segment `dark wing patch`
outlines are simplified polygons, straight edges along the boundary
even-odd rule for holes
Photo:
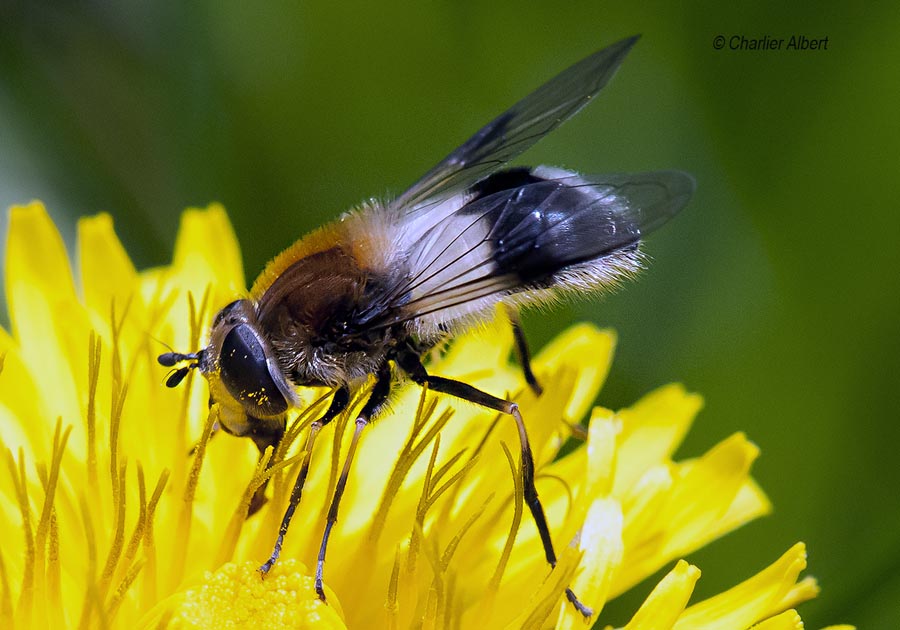
[[[644,236],[664,223],[686,204],[695,186],[690,175],[675,171],[583,177],[556,170],[537,168],[529,174],[540,180],[516,188],[501,190],[465,205],[426,232],[410,250],[408,279],[397,288],[397,295],[402,297],[385,310],[383,320],[371,322],[377,326],[389,325],[439,311],[465,305],[490,296],[500,297],[523,290],[552,286],[554,275],[569,268],[635,247]],[[557,176],[551,179],[541,174],[550,172]]]
[[[524,98],[484,127],[429,171],[394,202],[394,207],[413,209],[432,200],[436,203],[450,195],[463,191],[523,152],[578,112],[606,85],[639,37],[634,36],[618,42],[589,56],[561,73]]]
[[[531,169],[527,167],[519,167],[501,170],[491,174],[477,183],[469,190],[470,198],[468,203],[472,203],[478,199],[503,191],[513,189],[546,180],[533,174]]]

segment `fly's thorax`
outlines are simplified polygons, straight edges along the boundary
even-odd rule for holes
[[[366,249],[358,244],[339,242],[328,248],[300,257],[284,268],[259,297],[256,311],[260,328],[265,331],[274,354],[283,372],[294,384],[304,386],[338,386],[353,383],[376,371],[386,360],[396,342],[397,327],[371,325],[372,321],[383,313],[394,294],[394,285],[403,279],[402,274],[394,274],[381,261],[366,256]]]

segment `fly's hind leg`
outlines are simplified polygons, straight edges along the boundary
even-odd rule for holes
[[[513,331],[517,355],[526,381],[532,391],[538,396],[544,392],[532,369],[530,353],[518,311],[512,307],[507,305],[506,310]],[[585,427],[577,423],[567,422],[572,435],[576,440],[587,441],[587,431]]]
[[[534,483],[534,460],[523,419],[516,403],[500,399],[463,382],[441,377],[429,375],[418,356],[410,352],[398,355],[398,364],[417,384],[427,385],[430,390],[444,393],[512,416],[517,426],[521,449],[524,498],[535,522],[541,539],[547,562],[553,567],[557,565],[557,560],[545,514]],[[587,619],[593,615],[592,609],[581,602],[571,588],[567,587],[565,593],[567,600]]]
[[[543,389],[532,370],[530,353],[522,326],[518,311],[513,307],[506,305],[505,310],[513,331],[517,355],[522,368],[525,380],[535,395],[539,396],[543,393]]]

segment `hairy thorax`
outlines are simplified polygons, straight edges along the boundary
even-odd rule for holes
[[[373,372],[388,359],[391,351],[403,336],[402,328],[395,326],[373,328],[363,325],[378,307],[379,296],[383,294],[385,278],[369,270],[364,270],[350,253],[338,246],[303,257],[291,264],[268,288],[256,304],[259,324],[266,333],[283,373],[297,385],[326,385],[335,386],[357,382]]]

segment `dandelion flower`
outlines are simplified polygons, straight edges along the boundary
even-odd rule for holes
[[[309,406],[290,422],[287,447],[267,472],[252,442],[226,436],[210,440],[214,417],[207,412],[205,383],[188,375],[187,388],[167,389],[155,359],[165,342],[179,349],[199,349],[212,312],[246,290],[237,243],[223,210],[217,206],[184,213],[171,266],[137,273],[105,214],[79,222],[75,278],[60,236],[39,202],[12,209],[5,271],[12,333],[0,330],[0,423],[5,463],[0,479],[0,628],[77,628],[579,628],[584,623],[562,595],[569,584],[603,621],[603,604],[662,568],[674,565],[635,613],[627,628],[797,628],[801,622],[793,607],[818,593],[814,579],[801,577],[806,555],[801,543],[738,586],[705,601],[689,603],[700,570],[679,558],[770,510],[768,499],[749,474],[759,450],[741,433],[727,438],[696,459],[677,461],[672,457],[703,402],[679,385],[664,386],[619,412],[592,406],[609,369],[616,337],[583,324],[565,331],[533,361],[546,393],[534,396],[509,358],[513,339],[500,324],[462,337],[432,363],[433,372],[466,381],[486,391],[515,394],[529,429],[537,463],[537,482],[560,558],[554,571],[546,565],[536,529],[523,510],[515,425],[497,414],[410,386],[399,388],[390,409],[363,434],[330,548],[325,574],[328,605],[316,597],[308,564],[314,561],[340,462],[349,447],[348,412],[322,430],[303,497],[278,564],[263,581],[255,569],[269,554],[299,464],[301,437],[328,394],[315,389],[300,392]],[[573,422],[587,425],[586,443],[559,457]],[[269,474],[269,500],[257,514],[245,519],[250,499]]]

